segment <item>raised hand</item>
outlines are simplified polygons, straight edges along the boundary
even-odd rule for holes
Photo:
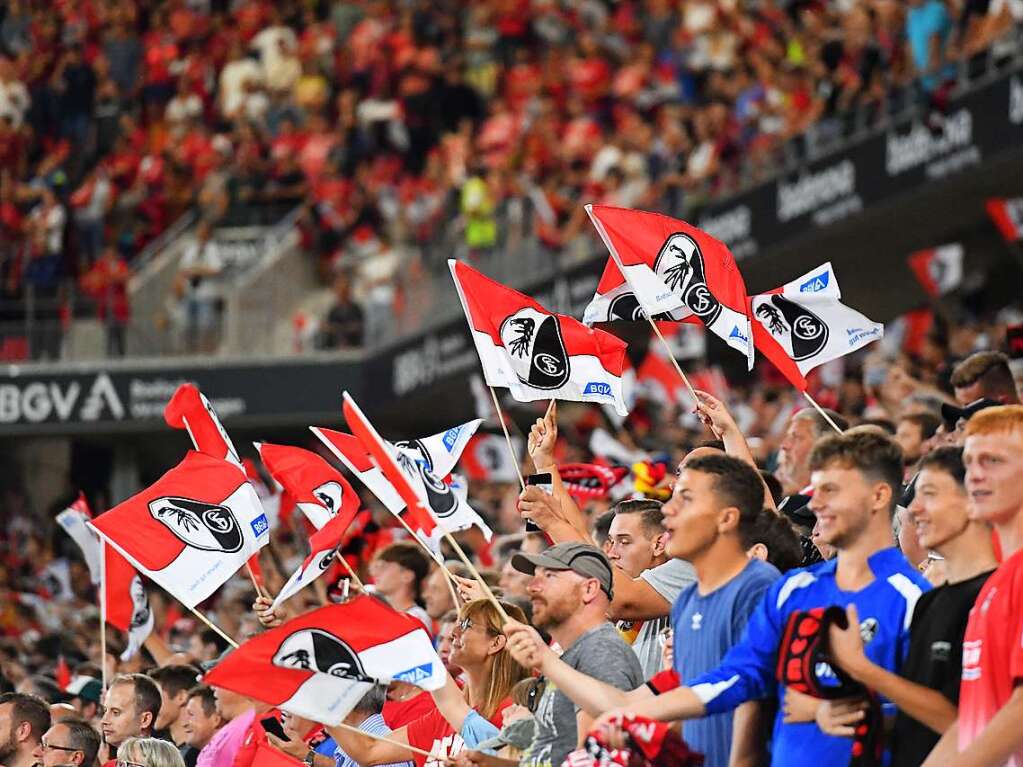
[[[530,626],[511,620],[504,624],[503,630],[508,638],[508,649],[514,659],[522,666],[529,669],[539,669],[542,664],[545,651],[550,651],[536,630]]]
[[[527,449],[537,471],[554,466],[554,451],[557,440],[557,416],[556,401],[553,399],[544,417],[536,420],[530,431],[527,442]]]

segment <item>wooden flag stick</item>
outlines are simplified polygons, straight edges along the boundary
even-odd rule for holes
[[[700,401],[697,396],[694,388],[674,357],[671,348],[657,326],[653,319],[647,316],[649,322],[655,333],[660,340],[668,354],[669,359],[687,388],[695,403],[699,405]]]
[[[513,462],[520,484],[521,489],[525,490],[525,483],[521,471],[521,465],[519,460],[515,453],[505,421],[504,415],[494,388],[488,385],[489,390],[496,410],[497,416],[502,428],[505,437],[508,450]]]
[[[268,593],[264,593],[257,580],[250,564],[247,559],[245,566],[248,574],[256,592],[257,596],[269,599],[270,597]]]
[[[431,559],[438,564],[445,576],[445,580],[447,583],[456,607],[460,604],[457,595],[457,582],[444,563],[443,557],[436,554],[416,533],[399,513],[395,513],[394,515],[412,537],[424,550]]]
[[[99,538],[100,548],[100,565],[101,575],[99,601],[100,601],[100,628],[102,683],[102,694],[106,691],[108,682],[106,653],[107,643],[106,618],[107,618],[106,589],[106,574],[105,559],[106,541]]]
[[[486,596],[494,606],[500,616],[505,623],[509,622],[510,618],[497,599],[486,582],[458,543],[448,531],[444,530],[444,537],[453,548],[482,588]]]
[[[361,591],[365,592],[365,586],[355,571],[344,558],[342,554],[338,550],[336,556],[355,584]]]
[[[801,392],[807,400],[838,434],[842,434],[843,431],[813,397],[805,390]]]
[[[402,743],[394,739],[368,731],[362,730],[357,727],[343,723],[327,727],[336,727],[347,730],[362,736],[394,745],[409,752],[425,756],[429,758],[438,758],[430,752],[413,746],[407,743]]]
[[[187,608],[198,618],[227,642],[232,648],[237,649],[239,646],[237,642],[230,637],[221,629],[208,619],[204,614],[194,607]]]

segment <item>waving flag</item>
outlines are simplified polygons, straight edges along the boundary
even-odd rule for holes
[[[339,472],[319,455],[311,451],[296,447],[254,442],[261,459],[275,481],[282,486],[310,522],[317,530],[321,529],[332,519],[340,515],[352,519],[360,506],[360,499],[355,491]]]
[[[543,399],[560,399],[591,402],[613,406],[623,416],[629,414],[621,393],[626,344],[611,334],[588,328],[573,318],[551,313],[533,299],[492,280],[465,264],[449,260],[448,264],[481,362],[486,383],[493,387],[506,387],[516,400],[525,402]]]
[[[140,570],[188,607],[193,607],[208,597],[235,572],[268,540],[268,520],[252,487],[235,464],[190,450],[184,460],[148,488],[93,520],[89,525]]]
[[[817,366],[852,352],[883,337],[883,325],[874,322],[839,301],[841,294],[836,277],[829,262],[778,288],[751,298],[751,315],[754,319],[753,337],[757,347],[796,388],[805,391],[807,387],[805,375]]]
[[[586,211],[612,256],[606,265],[594,298],[585,311],[583,321],[588,325],[616,320],[640,321],[646,316],[656,320],[699,321],[731,346],[745,355],[751,368],[754,353],[751,341],[745,284],[731,253],[723,243],[687,223],[659,214],[613,207],[586,205]]]
[[[960,243],[952,243],[915,252],[908,257],[907,261],[918,281],[928,295],[935,297],[946,294],[956,289],[962,283],[964,250]]]
[[[461,465],[469,479],[480,481],[518,483],[518,467],[509,452],[504,437],[496,434],[476,434],[469,441],[461,458]],[[522,453],[522,438],[511,437],[513,449],[517,455]]]
[[[342,507],[338,514],[327,521],[325,525],[310,536],[310,553],[285,584],[273,602],[275,607],[282,603],[324,573],[330,566],[335,556],[343,546],[351,525],[360,508],[357,501]]]
[[[80,493],[78,498],[68,507],[56,516],[56,521],[60,526],[72,539],[76,543],[82,554],[90,574],[90,579],[93,584],[99,584],[101,579],[101,567],[99,542],[94,532],[86,525],[92,518],[84,493]]]
[[[986,201],[986,210],[1006,242],[1011,244],[1023,239],[1023,198],[991,198]]]
[[[216,414],[210,401],[192,384],[186,383],[179,386],[165,408],[164,414],[165,422],[173,428],[187,430],[196,450],[211,456],[228,461],[240,467],[242,462],[236,449]]]
[[[362,596],[343,604],[327,606],[305,614],[246,642],[232,652],[204,677],[205,684],[230,690],[269,704],[296,715],[329,725],[339,724],[372,684],[395,680],[406,681],[429,690],[440,689],[446,682],[446,672],[432,645],[430,638],[417,619],[398,613],[372,597]]]
[[[493,533],[463,496],[443,480],[454,467],[467,443],[482,422],[478,419],[426,438],[392,443],[382,440],[349,397],[345,403],[352,411],[352,417],[345,411],[349,425],[359,436],[350,435],[324,428],[310,427],[317,436],[377,497],[396,517],[407,507],[409,499],[414,498],[413,512],[402,515],[411,528],[436,550],[439,546],[440,532],[435,529],[437,521],[450,533],[476,525],[489,541]],[[424,502],[434,515],[428,519],[416,510]],[[372,442],[378,443],[377,452],[372,452]]]

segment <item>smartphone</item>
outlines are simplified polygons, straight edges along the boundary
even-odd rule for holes
[[[289,739],[285,732],[281,723],[278,719],[272,716],[269,716],[260,720],[260,724],[267,733],[271,734],[280,739],[285,740]]]
[[[538,487],[549,495],[553,495],[553,476],[549,473],[540,473],[529,475],[525,479],[526,486],[534,486]],[[542,532],[542,529],[531,520],[526,519],[525,530],[528,533]]]

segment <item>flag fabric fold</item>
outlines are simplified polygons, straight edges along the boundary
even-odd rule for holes
[[[544,399],[558,399],[589,402],[613,406],[620,415],[628,415],[622,392],[622,379],[627,344],[609,333],[590,328],[571,317],[552,313],[530,297],[494,281],[464,263],[449,260],[448,264],[481,362],[485,381],[491,387],[506,387],[516,400],[526,402]]]
[[[165,422],[174,429],[186,429],[196,450],[242,467],[242,462],[234,445],[215,412],[211,403],[194,384],[186,383],[180,385],[165,408],[164,413]]]
[[[750,319],[747,313],[748,298],[744,281],[732,254],[723,243],[685,222],[655,213],[598,205],[586,205],[586,211],[611,255],[598,284],[595,296],[584,312],[583,322],[588,325],[617,320],[641,321],[647,317],[657,320],[700,322],[732,347],[747,357],[748,367],[752,367],[754,352],[750,336]]]
[[[767,293],[755,295],[750,302],[750,313],[753,318],[753,338],[757,347],[798,390],[805,391],[807,387],[805,375],[818,366],[856,350],[883,337],[883,325],[870,320],[860,313],[840,302],[841,292],[832,267],[829,262]]]
[[[90,580],[95,585],[99,584],[101,579],[101,569],[99,541],[95,533],[87,526],[92,517],[84,493],[80,493],[78,498],[56,516],[56,521],[61,527],[77,545],[82,554],[90,574]]]
[[[340,515],[353,518],[360,505],[360,499],[350,484],[338,471],[319,455],[311,451],[296,447],[266,443],[254,443],[260,457],[273,479],[283,487],[309,521],[317,530],[321,529],[332,519]]]
[[[269,704],[293,714],[329,725],[339,724],[372,685],[404,680],[427,690],[437,690],[445,684],[447,675],[427,633],[417,619],[399,613],[372,597],[361,596],[343,604],[326,606],[303,615],[249,640],[230,653],[204,677],[204,684],[224,688]]]
[[[227,580],[268,540],[268,521],[254,490],[234,463],[190,450],[181,462],[148,488],[91,521],[90,526],[141,571],[189,608],[195,607]]]

